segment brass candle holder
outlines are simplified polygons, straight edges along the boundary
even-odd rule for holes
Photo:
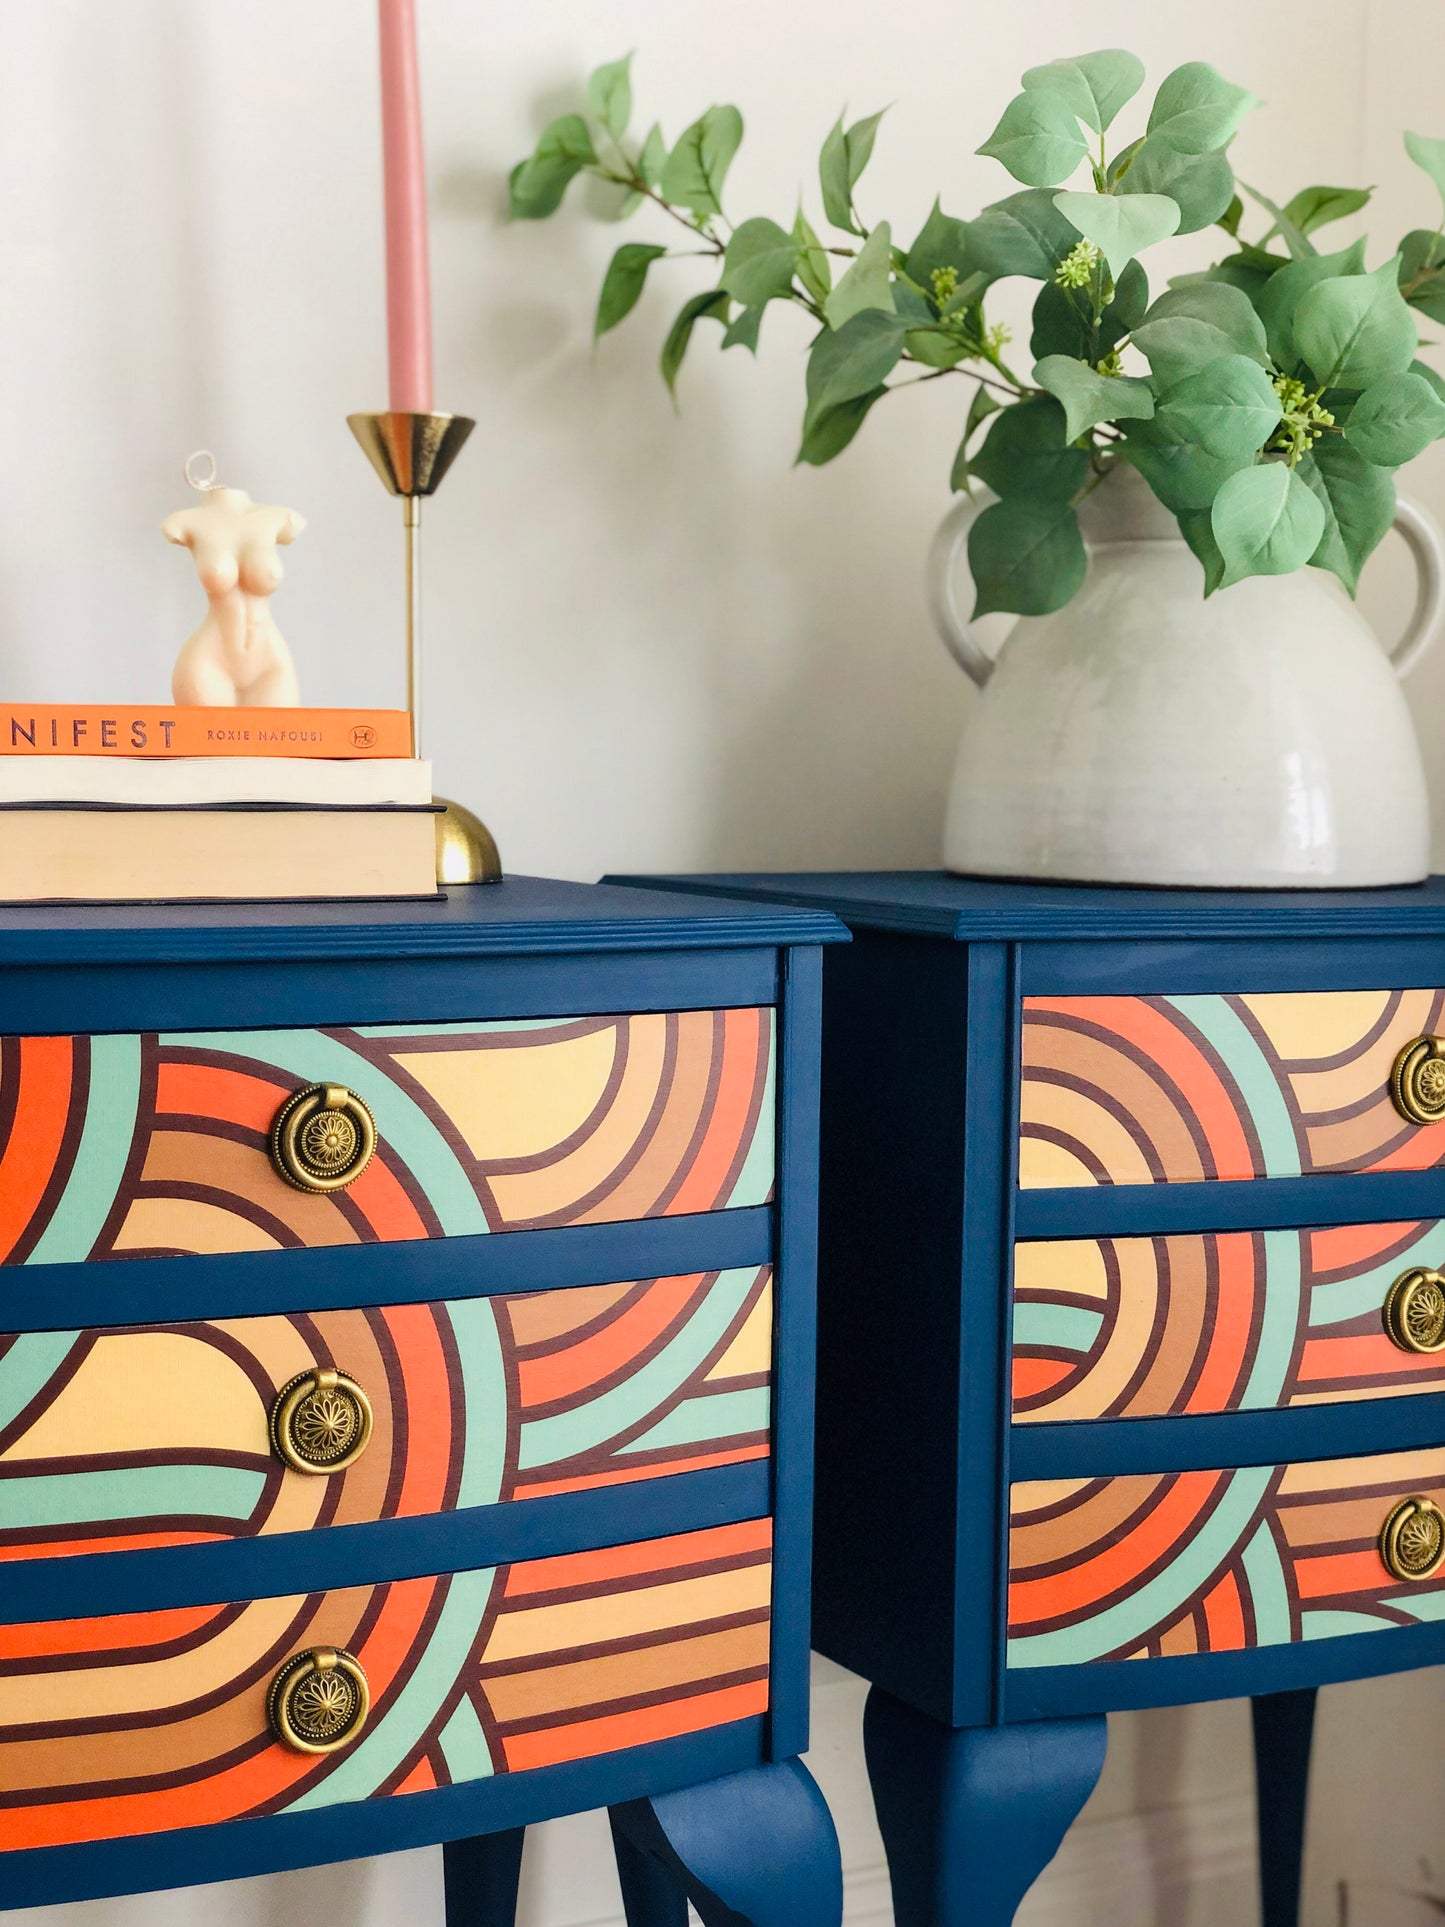
[[[413,756],[422,756],[421,506],[424,498],[436,492],[475,425],[471,418],[439,412],[386,411],[348,415],[348,424],[388,491],[403,501],[406,583],[407,704],[411,719]],[[444,884],[500,882],[502,870],[496,843],[484,824],[468,809],[440,797],[444,810],[437,818],[437,882]]]

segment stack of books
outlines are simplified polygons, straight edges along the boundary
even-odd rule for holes
[[[141,709],[23,705],[0,708],[0,902],[148,902],[436,897],[435,815],[429,763],[411,757],[410,717],[404,711],[208,708]]]

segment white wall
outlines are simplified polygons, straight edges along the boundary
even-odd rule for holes
[[[1205,56],[1269,101],[1237,142],[1239,171],[1277,195],[1313,179],[1380,183],[1383,240],[1430,217],[1428,190],[1399,154],[1400,125],[1445,133],[1438,107],[1439,11],[1431,0],[1117,0],[1098,28],[1072,0],[918,1],[886,12],[855,0],[420,1],[433,189],[439,403],[477,416],[477,435],[429,516],[430,738],[441,787],[485,812],[512,868],[590,879],[606,869],[928,865],[965,692],[926,628],[918,561],[941,511],[961,405],[947,382],[885,406],[834,469],[793,471],[804,333],[791,315],[770,315],[758,363],[699,342],[675,418],[654,369],[669,311],[697,284],[681,266],[594,355],[588,336],[599,271],[616,236],[570,212],[542,227],[500,225],[504,172],[595,63],[635,46],[641,110],[674,133],[711,99],[739,100],[750,129],[733,177],[733,205],[787,219],[837,108],[894,104],[862,197],[908,232],[938,192],[961,213],[1008,190],[1000,171],[972,155],[1025,65],[1106,37],[1139,50],[1156,78],[1181,59]],[[158,537],[188,450],[209,444],[228,478],[310,517],[278,606],[311,701],[400,701],[398,517],[350,440],[343,417],[384,399],[372,8],[362,0],[0,0],[0,410],[9,456],[0,479],[0,685],[7,697],[158,699],[199,604],[187,561]],[[1237,1927],[1251,1918],[1252,1818],[1242,1706],[1120,1718],[1101,1790],[1022,1918],[1129,1927]],[[1320,1716],[1309,1927],[1335,1927],[1338,1881],[1354,1882],[1349,1927],[1424,1927],[1424,1910],[1384,1889],[1445,1883],[1427,1868],[1445,1807],[1437,1676],[1337,1688]],[[287,1924],[319,1913],[382,1927],[441,1920],[435,1855],[63,1912],[77,1922]],[[858,1684],[825,1665],[818,1676],[815,1763],[841,1821],[855,1922],[888,1918],[857,1743]],[[615,1917],[616,1898],[596,1817],[546,1830],[528,1860],[529,1923],[571,1927]],[[1445,849],[1444,651],[1411,687],[1435,781],[1438,858]],[[1394,556],[1374,567],[1364,600],[1384,624],[1396,619],[1406,590]],[[1445,454],[1420,463],[1420,488],[1445,511]]]

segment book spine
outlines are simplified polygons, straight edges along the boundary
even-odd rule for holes
[[[410,716],[406,711],[285,708],[168,708],[14,705],[0,707],[0,755],[146,758],[263,756],[326,759],[410,758],[412,752]]]

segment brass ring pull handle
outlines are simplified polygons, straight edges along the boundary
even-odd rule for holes
[[[344,1470],[357,1460],[369,1444],[373,1423],[371,1403],[359,1383],[346,1372],[318,1367],[296,1376],[283,1387],[271,1409],[270,1430],[273,1449],[284,1464],[301,1473],[326,1474]]]
[[[1385,1331],[1399,1349],[1416,1354],[1434,1354],[1445,1350],[1445,1277],[1433,1270],[1415,1268],[1404,1273],[1394,1281],[1386,1297],[1382,1313]]]
[[[366,1721],[370,1704],[368,1683],[360,1663],[347,1651],[328,1647],[318,1647],[295,1654],[276,1672],[267,1694],[267,1715],[275,1738],[292,1751],[310,1754],[335,1752],[355,1738]]]
[[[1427,1496],[1413,1495],[1404,1499],[1392,1509],[1380,1532],[1379,1549],[1383,1563],[1394,1578],[1403,1581],[1420,1581],[1433,1577],[1445,1561],[1445,1516]]]
[[[1396,1109],[1407,1121],[1419,1125],[1427,1125],[1445,1119],[1445,1040],[1431,1035],[1413,1040],[1397,1056],[1391,1073],[1391,1093]]]
[[[342,1190],[363,1172],[375,1151],[377,1134],[373,1117],[364,1100],[343,1086],[317,1083],[295,1093],[284,1102],[271,1125],[270,1146],[272,1161],[280,1177],[296,1188],[315,1194]]]

